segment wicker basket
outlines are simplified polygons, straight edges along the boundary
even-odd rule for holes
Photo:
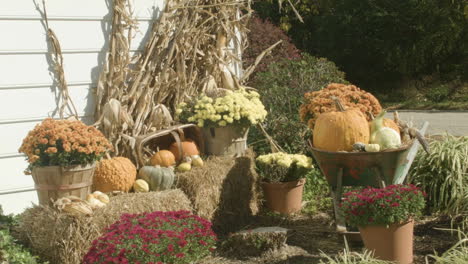
[[[179,149],[179,157],[175,157],[178,162],[182,160],[184,155],[181,142],[187,139],[193,140],[197,146],[200,154],[204,154],[204,141],[200,130],[195,124],[183,124],[174,126],[145,135],[138,137],[136,145],[136,152],[138,159],[139,167],[145,166],[148,162],[149,158],[158,150],[168,149],[175,142],[177,142]]]
[[[55,200],[62,197],[73,195],[85,200],[88,194],[91,193],[91,186],[93,182],[93,177],[96,165],[95,163],[84,166],[79,165],[66,167],[54,166],[37,167],[33,168],[32,173],[39,200],[39,205],[52,205]]]

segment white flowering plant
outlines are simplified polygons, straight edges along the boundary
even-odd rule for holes
[[[248,126],[257,124],[265,119],[267,112],[264,106],[260,100],[260,95],[254,91],[248,91],[243,88],[235,91],[227,91],[225,96],[214,98],[203,95],[191,102],[179,104],[176,110],[176,118],[183,122],[194,123],[201,127],[221,127],[229,125],[233,125]]]
[[[272,153],[258,156],[256,159],[256,167],[259,174],[265,182],[286,182],[291,181],[298,180],[305,177],[305,176],[310,170],[314,169],[311,158],[301,154],[290,154],[282,152],[275,152],[277,153]]]

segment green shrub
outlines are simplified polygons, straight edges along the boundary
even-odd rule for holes
[[[306,176],[306,182],[304,188],[303,199],[306,203],[305,207],[303,208],[303,212],[310,214],[314,214],[320,212],[329,211],[332,207],[332,199],[330,195],[329,185],[324,176],[318,167],[316,166],[317,169],[310,171]]]
[[[299,108],[303,101],[303,94],[307,92],[321,89],[331,82],[337,82],[344,83],[344,73],[337,68],[334,63],[322,58],[317,58],[303,52],[301,60],[284,60],[270,64],[265,72],[259,72],[252,81],[252,86],[258,89],[264,105],[268,112],[267,118],[264,124],[267,133],[271,135],[284,150],[289,153],[306,153],[308,150],[305,140],[309,138],[309,131],[306,125],[301,122],[298,114]],[[259,130],[252,128],[249,137],[249,142],[258,154],[268,153],[270,149],[268,142]]]
[[[3,215],[3,211],[0,205],[0,263],[36,264],[41,263],[36,256],[32,256],[30,252],[17,243],[17,241],[11,236],[10,231],[11,226],[16,222],[16,218],[11,215]]]
[[[433,102],[441,102],[447,99],[448,99],[449,95],[450,95],[450,91],[447,85],[439,85],[441,86],[437,86],[431,87],[426,95],[426,97],[432,101]]]
[[[428,205],[431,210],[454,215],[460,214],[464,211],[467,212],[468,204],[468,137],[457,137],[446,135],[440,140],[435,140],[430,143],[431,155],[421,151],[416,158],[413,164],[413,167],[409,175],[409,181],[421,187],[427,193]]]
[[[366,88],[387,89],[381,85],[374,84],[389,80],[396,84],[400,81],[425,73],[443,72],[448,73],[455,72],[462,77],[468,66],[467,54],[468,31],[464,0],[409,0],[405,1],[395,0],[335,0],[331,1],[315,0],[304,0],[296,5],[305,23],[299,21],[290,7],[286,5],[280,14],[274,2],[262,1],[254,5],[254,9],[264,18],[268,17],[284,29],[288,29],[288,34],[299,49],[321,57],[325,57],[333,61],[348,74],[348,79]]]

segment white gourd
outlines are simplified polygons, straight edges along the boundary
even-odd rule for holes
[[[379,152],[380,150],[380,145],[378,144],[369,144],[365,145],[365,151],[368,152]]]
[[[378,144],[381,150],[398,148],[401,144],[401,139],[399,134],[393,129],[386,127],[384,127],[383,123],[383,119],[386,112],[384,109],[372,122],[371,127],[371,131],[370,144]]]

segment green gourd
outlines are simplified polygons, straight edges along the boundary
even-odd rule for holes
[[[139,170],[138,177],[146,181],[149,185],[150,191],[159,191],[166,190],[171,188],[174,182],[175,176],[173,169],[169,168],[162,167],[156,166],[144,166]]]
[[[401,139],[399,134],[393,129],[388,127],[384,127],[384,116],[386,112],[384,109],[372,122],[371,125],[371,129],[370,144],[376,144],[380,145],[380,150],[399,148],[401,144]]]

